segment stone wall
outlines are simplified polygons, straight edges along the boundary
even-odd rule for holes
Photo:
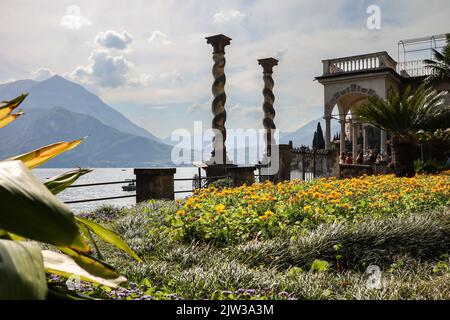
[[[357,165],[343,165],[339,164],[338,153],[336,150],[322,150],[314,151],[305,147],[293,149],[291,158],[291,171],[300,172],[300,177],[302,172],[306,172],[306,176],[311,177],[315,171],[315,178],[324,178],[333,177],[345,179],[346,178],[358,177],[364,175],[377,175],[389,173],[387,164]]]
[[[388,168],[387,164],[360,165],[351,165],[339,164],[339,178],[342,179],[353,178],[358,177],[364,175],[379,175],[388,173]]]
[[[336,178],[338,175],[339,169],[337,165],[338,163],[338,152],[335,150],[317,150],[315,151],[305,147],[293,149],[291,157],[291,171],[297,171],[311,173],[315,173],[315,178],[323,178],[335,176]]]

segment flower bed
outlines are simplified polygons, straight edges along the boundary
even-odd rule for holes
[[[419,175],[413,178],[397,178],[393,175],[379,176],[364,176],[360,178],[343,180],[329,179],[322,179],[307,183],[296,181],[277,184],[267,183],[220,190],[213,187],[199,191],[190,198],[184,201],[181,208],[173,218],[171,223],[181,236],[189,240],[203,240],[220,244],[238,243],[253,239],[268,239],[285,234],[299,235],[304,230],[310,230],[323,223],[345,221],[355,222],[366,217],[378,218],[405,214],[450,204],[450,176],[446,173],[439,175]]]
[[[129,280],[122,288],[111,290],[98,286],[83,287],[82,293],[96,298],[121,299],[306,299],[450,299],[450,262],[449,258],[450,238],[449,192],[450,174],[445,174],[429,176],[421,175],[411,179],[399,179],[392,176],[369,177],[347,180],[328,179],[305,183],[297,181],[275,185],[267,183],[232,189],[209,189],[200,191],[190,198],[182,201],[151,201],[128,208],[102,207],[85,217],[100,220],[123,237],[145,262],[139,263],[99,241],[99,248],[110,264],[117,266],[119,271]],[[374,265],[380,267],[382,274],[382,287],[379,291],[367,285],[367,268]]]

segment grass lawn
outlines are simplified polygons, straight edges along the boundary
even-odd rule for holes
[[[144,260],[142,264],[98,241],[100,250],[108,262],[130,280],[117,291],[85,283],[84,293],[94,297],[118,299],[450,299],[450,175],[444,173],[430,176],[420,175],[410,179],[391,176],[365,177],[347,180],[324,179],[306,183],[297,181],[275,185],[267,183],[228,189],[212,188],[200,191],[185,201],[152,201],[129,208],[102,207],[86,216],[116,230]]]

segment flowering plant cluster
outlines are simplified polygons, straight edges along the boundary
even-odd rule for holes
[[[446,173],[438,175],[418,175],[412,178],[397,178],[393,175],[375,176],[365,176],[358,178],[343,180],[331,179],[320,179],[307,183],[296,181],[273,184],[269,182],[234,188],[218,189],[214,187],[197,191],[194,195],[181,203],[181,208],[173,218],[172,226],[177,228],[182,236],[190,240],[203,240],[220,244],[238,243],[254,239],[268,239],[284,234],[301,235],[303,230],[310,230],[323,223],[346,221],[356,222],[361,219],[368,217],[376,219],[384,217],[401,215],[450,204],[450,176]]]

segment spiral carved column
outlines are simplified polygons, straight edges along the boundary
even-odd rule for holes
[[[274,66],[278,65],[278,60],[273,58],[267,58],[258,60],[259,64],[263,67],[263,74],[264,86],[263,93],[264,99],[263,108],[264,116],[263,121],[263,125],[266,131],[266,156],[270,158],[272,149],[271,146],[275,142],[274,135],[276,128],[274,121],[276,114],[274,107],[275,97],[273,93],[274,81],[272,77],[273,71]]]
[[[231,39],[224,35],[220,34],[215,36],[207,37],[207,43],[212,45],[214,49],[213,54],[213,58],[214,64],[212,69],[212,73],[214,78],[214,82],[212,86],[212,92],[214,99],[212,103],[212,111],[213,115],[212,128],[214,131],[213,147],[211,163],[218,164],[227,164],[227,156],[225,144],[226,140],[226,130],[225,125],[227,113],[225,108],[226,98],[225,88],[226,78],[224,68],[226,63],[225,56],[225,46],[230,44]]]

